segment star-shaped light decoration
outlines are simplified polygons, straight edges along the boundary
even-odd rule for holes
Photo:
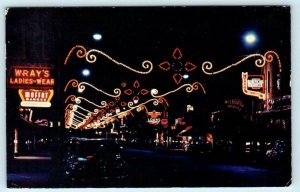
[[[132,100],[134,104],[138,104],[140,99],[140,95],[144,96],[148,94],[149,92],[148,90],[144,88],[140,88],[140,82],[137,80],[136,79],[133,83],[132,88],[128,88],[124,90],[124,94],[126,94],[128,96],[132,96]],[[127,85],[126,83],[122,83],[121,86],[125,88]]]
[[[172,76],[174,81],[177,85],[181,83],[184,74],[187,74],[195,69],[196,69],[196,65],[188,61],[184,63],[182,60],[183,55],[181,52],[179,48],[175,48],[172,55],[172,60],[170,61],[164,61],[162,62],[158,65],[161,70],[167,71],[171,70],[173,71],[173,75]]]

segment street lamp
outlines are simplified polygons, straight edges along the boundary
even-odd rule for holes
[[[189,75],[188,74],[184,74],[183,77],[184,79],[188,79],[189,77]]]
[[[86,77],[88,77],[90,74],[90,70],[88,69],[83,69],[82,71],[82,75]]]
[[[93,34],[93,39],[97,41],[100,41],[102,39],[102,35],[100,33],[97,33]]]
[[[253,31],[249,31],[245,33],[243,37],[243,40],[245,47],[250,48],[254,47],[258,42],[259,40],[258,35]]]

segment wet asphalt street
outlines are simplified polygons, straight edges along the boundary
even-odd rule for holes
[[[88,183],[80,184],[67,182],[64,177],[58,175],[58,168],[52,160],[12,160],[8,165],[7,182],[8,188],[57,188],[90,187],[94,188],[129,187],[198,187],[236,187],[240,186],[244,187],[259,186],[284,186],[289,184],[290,172],[289,168],[284,166],[269,166],[236,160],[232,157],[227,157],[222,160],[220,156],[192,154],[181,151],[167,151],[148,149],[128,148],[124,150],[124,157],[128,164],[127,172],[129,178],[117,180],[100,181],[96,183]]]

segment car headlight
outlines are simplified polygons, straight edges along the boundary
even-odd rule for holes
[[[79,157],[78,156],[77,161],[86,161],[90,159],[87,158]]]
[[[116,159],[120,159],[121,157],[121,155],[119,154],[117,154],[115,155]]]

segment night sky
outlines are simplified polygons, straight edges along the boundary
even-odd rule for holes
[[[235,98],[250,99],[254,98],[242,94],[241,85],[241,72],[249,71],[249,73],[259,74],[260,70],[254,67],[253,60],[218,75],[208,76],[202,72],[201,66],[204,61],[212,61],[213,69],[217,70],[236,62],[248,55],[254,53],[264,53],[269,50],[275,50],[280,56],[283,68],[283,92],[290,94],[289,80],[290,76],[290,7],[217,7],[205,6],[203,7],[133,7],[55,8],[16,8],[10,9],[6,19],[7,66],[23,63],[51,63],[54,67],[56,80],[55,95],[53,99],[53,107],[49,110],[43,110],[40,114],[57,111],[56,106],[61,106],[66,95],[74,93],[74,89],[64,95],[62,92],[67,81],[74,78],[80,81],[86,81],[110,93],[124,82],[130,85],[135,80],[139,80],[142,88],[150,89],[157,88],[161,94],[179,87],[174,82],[172,78],[173,73],[160,70],[158,66],[161,62],[171,60],[173,51],[177,48],[181,49],[183,62],[189,61],[198,67],[190,73],[190,78],[180,84],[198,81],[204,85],[208,94],[194,93],[188,96],[184,91],[168,98],[172,104],[178,104],[180,108],[185,108],[184,102],[193,102],[208,113],[219,108],[225,99]],[[63,64],[65,58],[71,48],[76,45],[82,45],[88,48],[101,50],[116,60],[138,70],[142,70],[142,64],[143,60],[150,60],[153,64],[154,68],[150,75],[142,75],[136,74],[120,66],[115,65],[105,58],[98,55],[97,62],[89,65],[85,60],[76,58],[75,54],[71,55],[67,66]],[[255,31],[258,37],[258,42],[253,48],[246,47],[243,41],[243,35],[248,31]],[[19,101],[16,90],[8,89],[8,106],[17,106]],[[81,75],[81,71],[86,68],[91,69],[91,74],[88,78]],[[101,41],[92,40],[92,35],[96,32],[100,33],[102,37]],[[90,93],[85,97],[95,101],[95,93]],[[101,101],[101,96],[97,101]]]

